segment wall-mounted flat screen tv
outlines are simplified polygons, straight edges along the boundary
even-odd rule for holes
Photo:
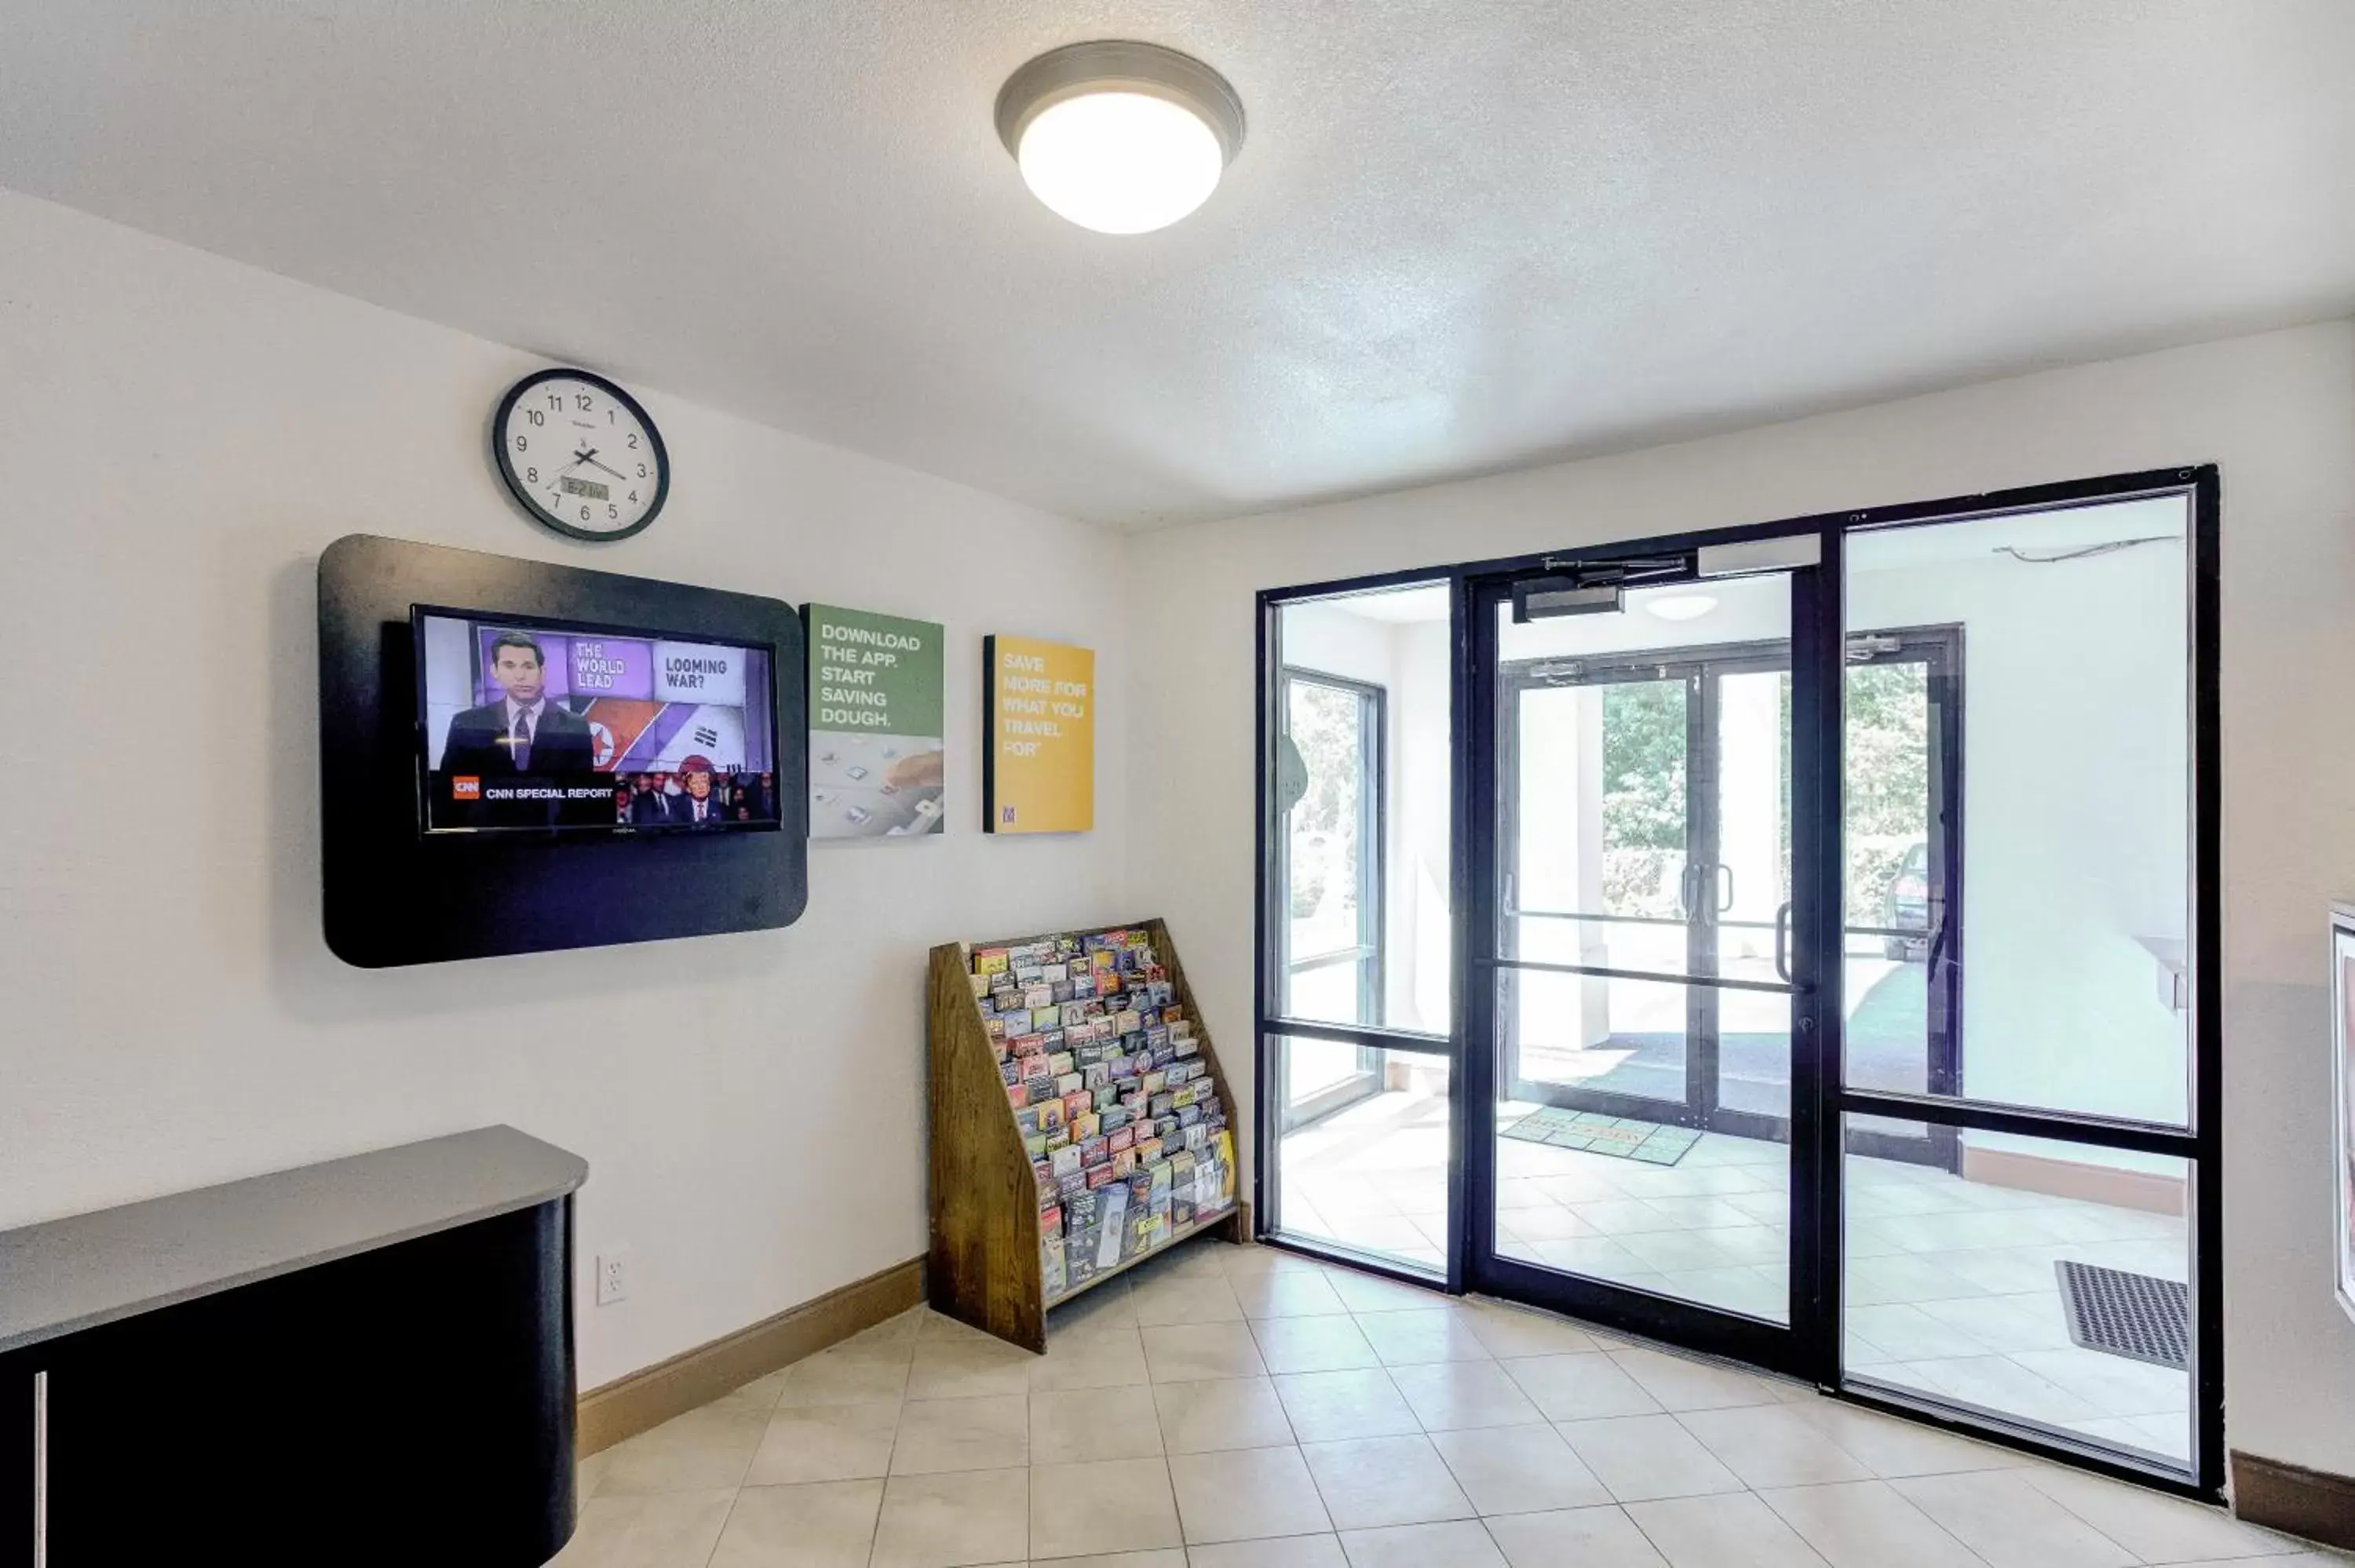
[[[410,616],[418,665],[418,758],[423,832],[651,834],[775,830],[781,822],[772,649],[645,630],[563,622],[485,610],[415,606]]]

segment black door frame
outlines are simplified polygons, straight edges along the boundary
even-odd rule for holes
[[[1552,557],[1529,567],[1465,577],[1458,604],[1466,680],[1464,737],[1455,758],[1472,800],[1486,807],[1460,820],[1468,874],[1459,927],[1464,1052],[1458,1069],[1466,1107],[1465,1250],[1468,1287],[1554,1309],[1604,1325],[1804,1377],[1814,1376],[1817,1349],[1809,1317],[1824,1237],[1798,1219],[1814,1210],[1823,1183],[1817,1128],[1817,1041],[1823,1033],[1825,997],[1838,1018],[1838,967],[1802,937],[1823,895],[1819,805],[1826,797],[1823,759],[1839,752],[1810,747],[1805,737],[1817,732],[1827,658],[1836,673],[1841,656],[1836,638],[1828,656],[1823,629],[1838,629],[1838,576],[1817,564],[1776,570],[1790,596],[1792,694],[1792,931],[1787,983],[1753,982],[1704,973],[1705,952],[1689,954],[1685,976],[1669,977],[1689,989],[1772,991],[1791,999],[1790,1288],[1778,1323],[1517,1260],[1499,1250],[1495,1222],[1497,1060],[1499,980],[1518,965],[1502,955],[1497,867],[1500,668],[1495,628],[1517,581],[1565,569],[1595,571],[1619,561],[1678,559],[1677,567],[1646,583],[1696,580],[1700,549],[1641,541]],[[1609,979],[1621,971],[1549,965]],[[1689,759],[1688,795],[1700,786]]]
[[[1474,705],[1494,701],[1475,678],[1470,656],[1476,583],[1543,570],[1550,556],[1534,555],[1317,581],[1257,592],[1256,857],[1258,952],[1254,1003],[1261,1069],[1254,1076],[1254,1231],[1268,1244],[1458,1293],[1467,1287],[1467,1259],[1493,1241],[1492,1160],[1473,1157],[1467,1125],[1476,1093],[1493,1089],[1494,1054],[1465,1048],[1493,1023],[1493,989],[1468,984],[1473,921],[1494,918],[1470,857],[1475,814],[1489,812],[1470,775],[1493,787],[1493,754],[1485,763],[1465,746]],[[1793,1097],[1793,1138],[1812,1144],[1825,1178],[1794,1209],[1793,1235],[1824,1243],[1843,1234],[1838,1133],[1845,1115],[1883,1116],[1955,1128],[2042,1137],[2182,1159],[2191,1173],[2193,1460],[2189,1475],[2011,1418],[1845,1375],[1840,1361],[1842,1283],[1837,1245],[1809,1245],[1793,1264],[1793,1329],[1722,1324],[1659,1298],[1642,1298],[1624,1319],[1632,1330],[1796,1374],[1844,1400],[2166,1490],[2217,1499],[2224,1484],[2222,1202],[2221,695],[2219,668],[2221,476],[2211,465],[2162,469],[1705,531],[1574,551],[1577,558],[1636,557],[1814,534],[1833,612],[1794,626],[1794,661],[1832,666],[1844,657],[1838,601],[1847,534],[1907,524],[1976,520],[2167,494],[2190,500],[2192,1083],[2188,1123],[2177,1126],[2014,1107],[1933,1094],[1913,1096],[1850,1089],[1841,1083],[1840,966],[1826,965],[1801,1009],[1807,1039],[1795,1038],[1795,1074],[1804,1062],[1814,1094]],[[1453,600],[1451,752],[1476,764],[1454,769],[1451,885],[1456,1011],[1449,1034],[1329,1026],[1281,1018],[1272,1005],[1268,854],[1280,829],[1272,789],[1274,618],[1286,604],[1420,586],[1446,586]],[[1284,1233],[1273,1179],[1280,1130],[1270,1114],[1267,1062],[1286,1034],[1433,1054],[1453,1065],[1449,1209],[1453,1242],[1444,1276]],[[1838,886],[1840,783],[1836,769],[1794,798],[1795,856],[1807,854],[1827,886]],[[1793,745],[1838,757],[1840,705],[1806,699],[1795,673]],[[1835,897],[1792,934],[1801,951],[1840,952],[1843,910]],[[1807,822],[1821,824],[1802,850],[1796,834]]]

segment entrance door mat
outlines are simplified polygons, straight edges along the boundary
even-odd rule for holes
[[[2181,1282],[2065,1260],[2056,1260],[2068,1330],[2076,1346],[2179,1371],[2188,1371],[2188,1287]]]
[[[1546,1106],[1529,1113],[1500,1133],[1506,1138],[1633,1160],[1656,1165],[1675,1166],[1700,1139],[1700,1130]]]

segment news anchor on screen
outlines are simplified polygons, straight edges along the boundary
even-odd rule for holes
[[[495,640],[488,673],[504,693],[500,700],[460,712],[451,721],[441,766],[449,774],[485,776],[592,772],[595,754],[590,728],[584,721],[545,695],[545,657],[538,641],[524,633],[507,630]]]

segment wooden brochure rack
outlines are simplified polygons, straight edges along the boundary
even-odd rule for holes
[[[1199,1044],[1199,1055],[1226,1116],[1231,1118],[1237,1103],[1206,1032],[1165,923],[1157,920],[996,942],[945,944],[932,949],[929,970],[930,1250],[927,1294],[934,1309],[1039,1353],[1046,1350],[1046,1311],[1195,1235],[1210,1233],[1235,1243],[1246,1237],[1243,1208],[1230,1164],[1221,1207],[1168,1226],[1166,1236],[1122,1255],[1050,1296],[1041,1250],[1042,1193],[999,1064],[999,1055],[971,978],[976,950],[1020,948],[1066,936],[1081,941],[1112,932],[1143,933]]]

